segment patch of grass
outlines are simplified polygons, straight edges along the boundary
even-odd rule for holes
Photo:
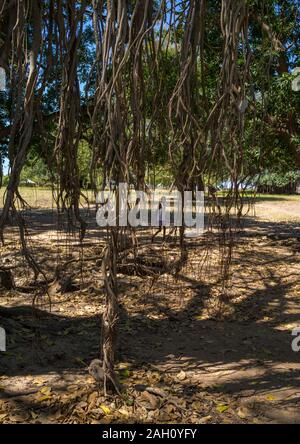
[[[25,201],[33,208],[48,208],[56,207],[55,203],[53,199],[52,191],[50,188],[37,186],[33,187],[24,186],[19,188],[20,194]],[[0,190],[0,208],[3,208],[3,201],[4,195],[6,188],[2,187]],[[91,191],[84,190],[83,193],[88,196],[90,203],[93,203],[95,200]],[[83,197],[81,203],[85,204]]]

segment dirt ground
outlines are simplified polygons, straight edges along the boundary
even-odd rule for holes
[[[21,253],[16,228],[9,229],[9,241],[1,250],[1,264],[12,268],[17,289],[0,292],[0,326],[6,329],[7,341],[6,352],[0,352],[0,423],[109,423],[113,422],[178,423],[300,423],[300,353],[292,350],[292,329],[300,326],[300,274],[300,197],[258,199],[254,213],[245,217],[244,230],[236,236],[231,279],[225,294],[220,291],[217,236],[211,232],[205,233],[205,240],[190,241],[188,261],[178,275],[162,274],[157,278],[120,273],[120,310],[117,367],[122,387],[122,397],[110,394],[105,398],[102,390],[88,374],[87,367],[93,359],[98,358],[101,333],[101,317],[105,300],[100,261],[94,258],[101,255],[103,239],[92,222],[83,248],[61,223],[59,232],[53,229],[57,222],[55,214],[42,205],[27,214],[31,250],[50,274],[56,266],[64,263],[64,275],[72,278],[64,291],[50,286],[51,305],[45,291],[35,285]],[[163,244],[160,236],[150,248],[152,254],[167,260],[175,260],[178,247],[171,243]],[[95,220],[91,211],[90,220]]]

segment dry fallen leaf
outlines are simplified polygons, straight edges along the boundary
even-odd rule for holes
[[[245,419],[243,418],[251,417],[252,415],[252,414],[251,410],[244,406],[243,406],[238,409],[237,414],[240,418]]]
[[[49,400],[53,397],[50,395],[46,395],[42,396],[37,399],[39,401],[37,402],[42,402],[48,400]]]
[[[126,407],[124,406],[122,407],[117,411],[124,416],[128,417],[130,414],[130,413]]]
[[[9,416],[9,421],[12,422],[20,422],[24,423],[26,420],[28,416],[26,413],[24,416],[19,414],[13,414]]]
[[[179,381],[182,381],[186,379],[186,374],[183,370],[181,371],[176,375],[178,376],[176,376]]]
[[[47,395],[49,395],[52,390],[52,388],[48,386],[46,386],[42,387],[39,391],[41,393]]]
[[[95,403],[98,398],[99,397],[98,392],[95,391],[93,392],[90,394],[89,393],[88,399],[88,403],[90,404]]]
[[[104,414],[109,415],[111,412],[111,410],[106,406],[102,404],[101,403],[100,407],[104,413]]]
[[[8,413],[2,413],[4,414],[0,414],[0,421],[4,420],[8,415]]]
[[[218,405],[217,405],[216,409],[219,413],[223,413],[227,411],[229,408],[229,406],[224,404],[220,404]]]
[[[145,392],[142,392],[139,398],[139,402],[148,410],[155,410],[158,408],[159,404],[159,398],[158,398],[152,394],[147,391],[143,391]]]
[[[199,424],[205,424],[211,420],[212,418],[212,416],[208,415],[209,416],[205,416],[199,419]]]
[[[72,384],[68,386],[67,389],[68,392],[74,392],[78,390],[79,389],[78,385],[74,384]]]

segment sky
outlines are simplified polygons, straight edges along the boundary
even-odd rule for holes
[[[7,175],[8,171],[8,159],[4,159],[3,170],[3,174],[6,175]]]

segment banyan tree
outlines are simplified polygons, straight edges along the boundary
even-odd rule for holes
[[[85,139],[90,153],[89,184],[95,195],[110,183],[131,183],[136,189],[148,191],[147,176],[149,170],[153,171],[158,161],[168,165],[173,187],[182,192],[196,187],[207,192],[214,218],[213,222],[220,235],[220,273],[225,291],[229,274],[234,235],[243,215],[243,185],[260,172],[260,163],[263,153],[258,150],[255,162],[249,160],[249,150],[259,147],[266,127],[272,125],[267,113],[268,74],[274,68],[274,60],[279,60],[284,70],[285,48],[268,21],[268,14],[276,14],[276,2],[269,0],[96,0],[89,1],[58,0],[0,0],[0,70],[6,81],[6,88],[1,93],[0,145],[2,159],[8,159],[10,170],[0,221],[1,243],[5,242],[6,227],[13,219],[17,224],[23,253],[35,278],[40,278],[46,293],[50,277],[28,247],[26,225],[21,211],[27,204],[19,193],[20,175],[33,145],[44,160],[51,176],[54,196],[58,214],[64,215],[82,243],[88,228],[80,210],[80,202],[88,199],[83,190],[79,174],[78,153],[80,141]],[[117,388],[114,366],[118,311],[118,265],[129,251],[137,258],[140,253],[135,229],[117,225],[107,228],[106,244],[101,258],[106,296],[106,306],[102,321],[102,337],[101,356],[105,385],[110,381]],[[178,272],[187,257],[185,230],[182,226],[179,233],[181,253],[174,273]],[[215,184],[226,179],[230,185],[221,208],[216,197]],[[274,128],[297,153],[291,133]]]

